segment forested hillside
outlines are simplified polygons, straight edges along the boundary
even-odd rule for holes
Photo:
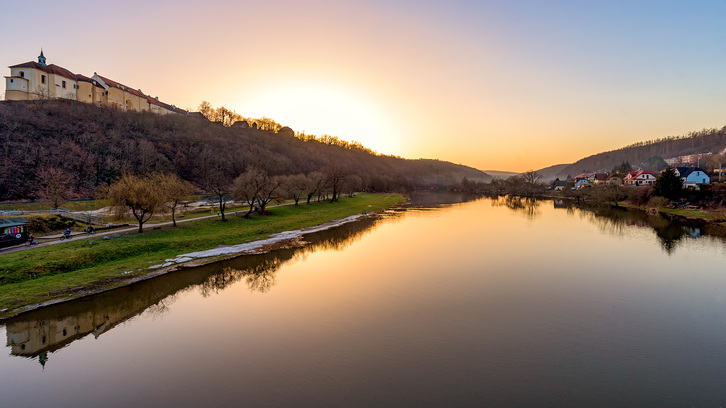
[[[648,167],[657,162],[662,163],[662,159],[673,157],[702,153],[719,153],[726,145],[726,127],[719,129],[705,129],[682,136],[670,137],[638,143],[615,150],[601,153],[590,156],[568,165],[558,170],[556,176],[561,178],[585,172],[602,172],[609,171],[622,163],[626,162],[635,167],[640,167],[646,170],[652,170]]]
[[[332,145],[316,140],[304,140],[263,130],[228,127],[202,118],[176,115],[163,116],[147,113],[125,112],[69,101],[46,101],[42,102],[0,102],[0,134],[2,161],[0,168],[0,200],[33,199],[40,196],[44,185],[59,177],[67,181],[70,198],[92,198],[100,187],[114,182],[123,174],[173,173],[193,183],[201,191],[212,181],[225,183],[250,168],[257,168],[271,175],[292,175],[331,171],[357,181],[361,187],[369,191],[405,191],[415,189],[441,188],[459,183],[464,176],[471,180],[490,181],[490,177],[479,170],[438,160],[408,160]]]

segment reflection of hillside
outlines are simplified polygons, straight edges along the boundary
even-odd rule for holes
[[[345,224],[336,228],[303,236],[309,244],[301,248],[277,250],[266,254],[244,256],[204,266],[186,269],[89,297],[55,305],[26,313],[8,321],[6,325],[7,343],[12,355],[34,358],[39,357],[40,364],[45,364],[48,354],[90,334],[97,338],[119,324],[145,311],[155,314],[163,314],[178,292],[198,288],[204,296],[209,296],[245,278],[251,290],[265,293],[274,286],[276,273],[282,265],[294,258],[319,250],[340,250],[350,245],[373,228],[377,221],[373,218],[367,218],[358,222]]]
[[[442,192],[415,192],[410,194],[410,199],[406,206],[415,208],[422,207],[426,208],[437,207],[454,204],[458,204],[478,199],[482,196],[472,194],[441,191]]]

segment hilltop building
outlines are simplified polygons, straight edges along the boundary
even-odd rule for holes
[[[135,89],[94,73],[92,77],[76,74],[62,67],[53,64],[47,65],[42,49],[37,62],[32,61],[16,65],[10,66],[10,76],[5,76],[6,82],[5,100],[68,99],[103,106],[115,107],[121,110],[142,112],[147,111],[159,114],[166,114],[173,113],[185,114],[189,112],[159,101],[158,97],[153,97],[146,95],[139,89]]]

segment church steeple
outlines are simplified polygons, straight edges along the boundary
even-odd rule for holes
[[[41,48],[41,52],[38,58],[38,63],[43,66],[46,66],[46,58],[44,57],[42,49]]]

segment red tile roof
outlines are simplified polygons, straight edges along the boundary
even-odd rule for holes
[[[93,83],[94,80],[93,79],[80,74],[76,74],[76,80],[79,81],[89,82]]]
[[[49,68],[47,72],[61,76],[71,79],[76,80],[76,75],[64,68],[56,65],[54,64],[50,64],[45,68]]]
[[[70,71],[62,67],[52,64],[44,66],[36,62],[28,62],[8,67],[11,68],[31,68],[40,70],[50,74],[54,74],[65,77],[71,79],[76,80],[76,75]]]

